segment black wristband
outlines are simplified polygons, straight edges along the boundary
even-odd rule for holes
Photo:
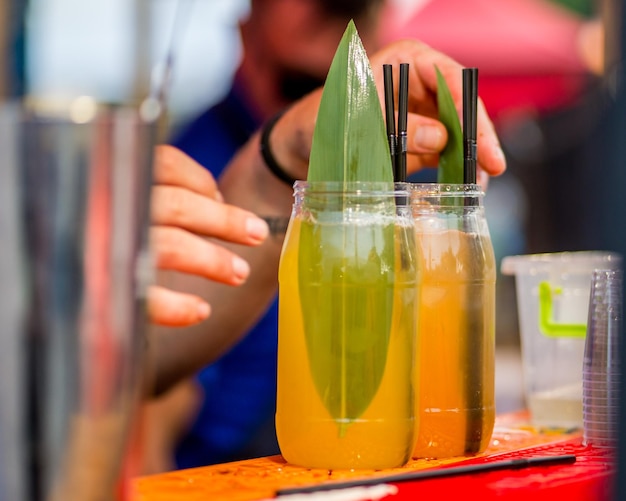
[[[271,237],[284,237],[291,217],[269,216],[264,216],[262,217],[268,225],[270,232]]]
[[[263,160],[270,171],[280,180],[292,187],[296,181],[296,179],[292,178],[278,163],[272,154],[269,142],[269,138],[273,128],[276,123],[282,116],[283,112],[280,112],[266,122],[262,130],[260,141],[260,150]]]

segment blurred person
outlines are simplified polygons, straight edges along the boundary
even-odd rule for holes
[[[149,454],[148,472],[172,468],[168,449],[176,445],[176,467],[183,468],[279,453],[274,430],[276,383],[277,322],[277,269],[283,235],[275,234],[253,249],[241,249],[249,264],[238,270],[248,277],[246,283],[235,289],[208,283],[200,278],[176,274],[165,279],[168,285],[203,298],[212,304],[212,313],[204,323],[176,332],[161,330],[154,333],[157,373],[156,391],[161,394],[182,376],[202,368],[198,376],[175,387],[148,408]],[[173,143],[219,179],[219,188],[226,202],[266,217],[287,221],[291,208],[293,189],[270,174],[258,155],[258,135],[250,137],[263,122],[323,82],[338,43],[350,18],[354,18],[365,46],[371,53],[377,46],[376,37],[382,0],[252,0],[250,16],[240,25],[245,54],[229,94],[182,130]],[[382,63],[408,61],[413,64],[411,86],[413,113],[419,104],[421,117],[412,114],[413,140],[411,147],[411,170],[437,165],[437,155],[447,140],[445,128],[432,117],[436,116],[434,63],[449,70],[446,76],[460,106],[460,66],[422,44],[406,42],[384,51],[371,65],[378,75]],[[291,167],[291,176],[305,179],[308,154],[319,98],[319,90],[291,107],[275,125],[270,141],[281,164]],[[503,169],[504,159],[493,130],[481,104],[483,131],[490,140],[481,144],[479,160],[486,162],[485,171],[496,175]],[[178,218],[210,218],[209,206],[197,212],[186,211],[181,198]]]
[[[385,4],[384,0],[351,1],[343,0],[252,0],[249,17],[241,23],[241,35],[244,49],[243,58],[229,93],[221,102],[202,113],[177,135],[173,143],[219,177],[224,167],[242,145],[261,124],[305,93],[322,84],[338,42],[349,18],[354,17],[365,46],[370,52],[378,46],[380,23],[378,19]],[[249,318],[245,322],[225,324],[231,339],[245,337],[231,349],[229,340],[214,350],[222,355],[192,379],[169,391],[152,406],[151,439],[146,441],[156,450],[151,458],[157,458],[149,468],[156,471],[172,467],[163,453],[178,444],[180,435],[184,435],[177,451],[179,468],[269,454],[278,452],[273,429],[275,393],[277,306],[272,292],[267,298],[257,297],[253,303],[242,302],[242,317]],[[439,151],[446,135],[431,122],[420,128],[423,150]],[[221,320],[212,319],[191,330],[202,336],[202,332],[215,331]],[[267,271],[274,291],[278,257],[266,260]],[[574,25],[572,19],[558,15],[569,33]],[[228,316],[232,308],[220,300],[220,315]],[[291,197],[285,209],[275,216],[284,221],[290,211]],[[281,246],[281,235],[273,235],[269,240]],[[593,50],[590,54],[598,68],[598,50]],[[528,99],[529,93],[515,92],[515,96]],[[217,357],[197,354],[196,359]],[[246,317],[243,310],[258,312]],[[200,291],[204,286],[198,282],[194,287]],[[589,43],[579,45],[589,51]],[[173,284],[183,279],[174,277]],[[198,311],[204,311],[200,302]],[[396,30],[395,37],[403,32]]]

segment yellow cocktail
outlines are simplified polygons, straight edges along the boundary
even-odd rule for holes
[[[281,452],[287,461],[298,465],[331,469],[361,468],[374,469],[401,466],[409,459],[414,441],[414,406],[412,376],[416,322],[415,298],[417,285],[412,224],[409,217],[398,220],[392,197],[390,206],[382,204],[388,214],[362,210],[362,204],[354,207],[349,216],[312,211],[303,211],[292,217],[282,254],[279,273],[279,317],[278,384],[276,426]]]

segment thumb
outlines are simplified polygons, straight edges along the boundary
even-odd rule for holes
[[[426,153],[437,153],[441,152],[447,143],[448,135],[445,126],[437,120],[422,115],[414,114],[409,114],[408,118],[407,137],[407,148],[409,153],[419,154]]]

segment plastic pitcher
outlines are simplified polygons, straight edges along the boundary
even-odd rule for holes
[[[582,426],[582,370],[588,309],[592,272],[596,269],[618,269],[621,265],[621,256],[614,253],[598,251],[582,251],[513,256],[503,258],[500,269],[504,275],[515,275],[525,392],[526,400],[533,424],[538,426],[570,428]]]

